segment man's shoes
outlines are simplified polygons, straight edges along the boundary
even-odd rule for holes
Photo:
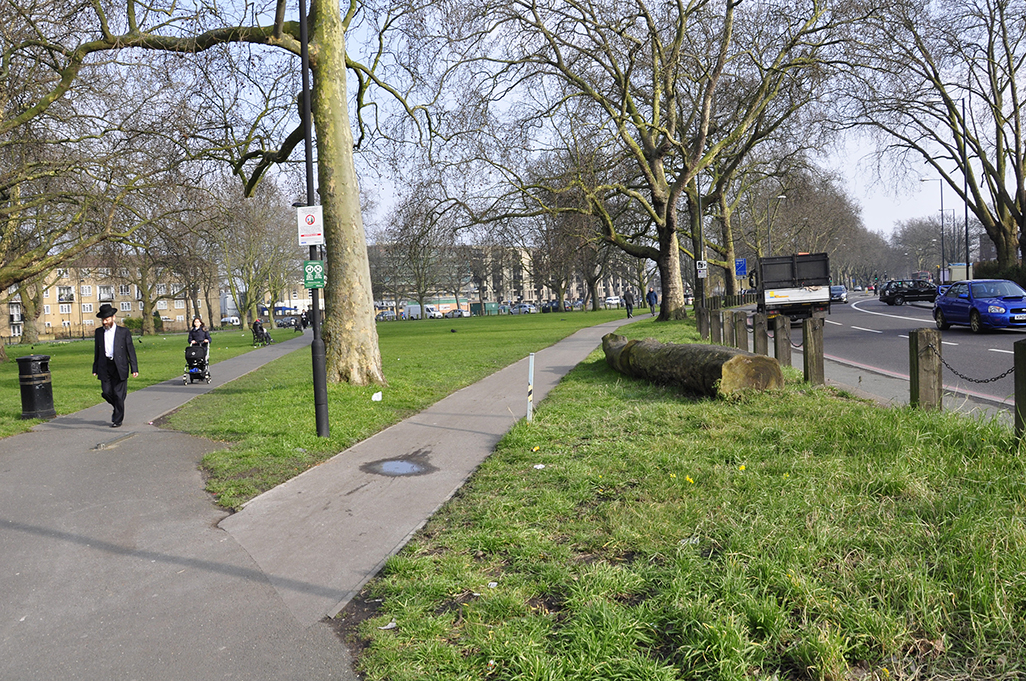
[[[118,428],[122,426],[122,423],[118,422],[116,423],[111,423],[110,426],[112,428]]]

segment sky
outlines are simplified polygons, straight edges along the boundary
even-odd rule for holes
[[[936,218],[940,211],[941,198],[939,182],[933,179],[926,182],[919,181],[921,177],[939,179],[934,171],[924,165],[922,175],[914,176],[908,173],[890,174],[878,179],[876,169],[869,157],[872,148],[854,143],[848,144],[842,152],[825,161],[824,165],[837,172],[846,183],[850,196],[862,209],[863,222],[867,229],[889,237],[894,230],[896,223],[916,218]],[[947,219],[951,217],[950,209],[956,209],[958,218],[962,217],[963,205],[951,188],[944,186],[944,206]]]

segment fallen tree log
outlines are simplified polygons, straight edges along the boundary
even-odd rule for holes
[[[689,392],[710,396],[735,394],[747,390],[760,390],[777,389],[783,386],[782,372],[776,359],[724,346],[699,344],[664,344],[653,339],[633,340],[611,333],[603,336],[603,348],[607,362],[612,368],[628,376],[645,379],[654,383],[677,386]]]

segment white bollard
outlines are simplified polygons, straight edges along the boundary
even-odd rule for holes
[[[530,353],[529,356],[528,397],[527,395],[527,421],[530,422],[533,420],[533,394],[534,372],[535,353]]]

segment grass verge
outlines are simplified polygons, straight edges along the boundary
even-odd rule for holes
[[[357,626],[363,647],[358,663],[367,679],[567,679],[823,679],[1016,679],[1026,676],[1026,467],[1011,431],[995,422],[901,408],[882,409],[833,390],[809,388],[791,371],[785,391],[726,400],[694,399],[613,373],[597,352],[570,374],[536,410],[534,423],[516,425],[471,480],[385,568],[362,596],[364,602],[380,600],[378,613]],[[624,335],[693,342],[692,324],[625,326]]]
[[[31,345],[9,345],[5,348],[10,361],[0,365],[0,438],[23,432],[43,421],[38,419],[21,420],[22,411],[17,358],[33,354],[48,355],[55,410],[59,415],[73,413],[101,402],[99,381],[91,375],[94,350],[92,339],[70,341],[44,342]],[[182,375],[184,366],[184,349],[187,344],[185,334],[157,334],[150,336],[134,336],[140,377],[129,379],[128,390],[133,391]],[[211,361],[224,360],[252,349],[252,336],[249,330],[212,331]],[[291,338],[292,330],[278,330],[271,334],[281,340]]]
[[[330,438],[316,437],[309,350],[292,353],[207,395],[197,398],[167,419],[167,426],[209,438],[233,443],[229,448],[208,455],[203,463],[208,489],[227,508],[237,509],[249,499],[345,449],[359,441],[431,405],[443,397],[585,327],[623,317],[623,311],[610,311],[378,323],[379,345],[388,388],[328,385]],[[382,391],[382,401],[372,401],[373,393]]]

